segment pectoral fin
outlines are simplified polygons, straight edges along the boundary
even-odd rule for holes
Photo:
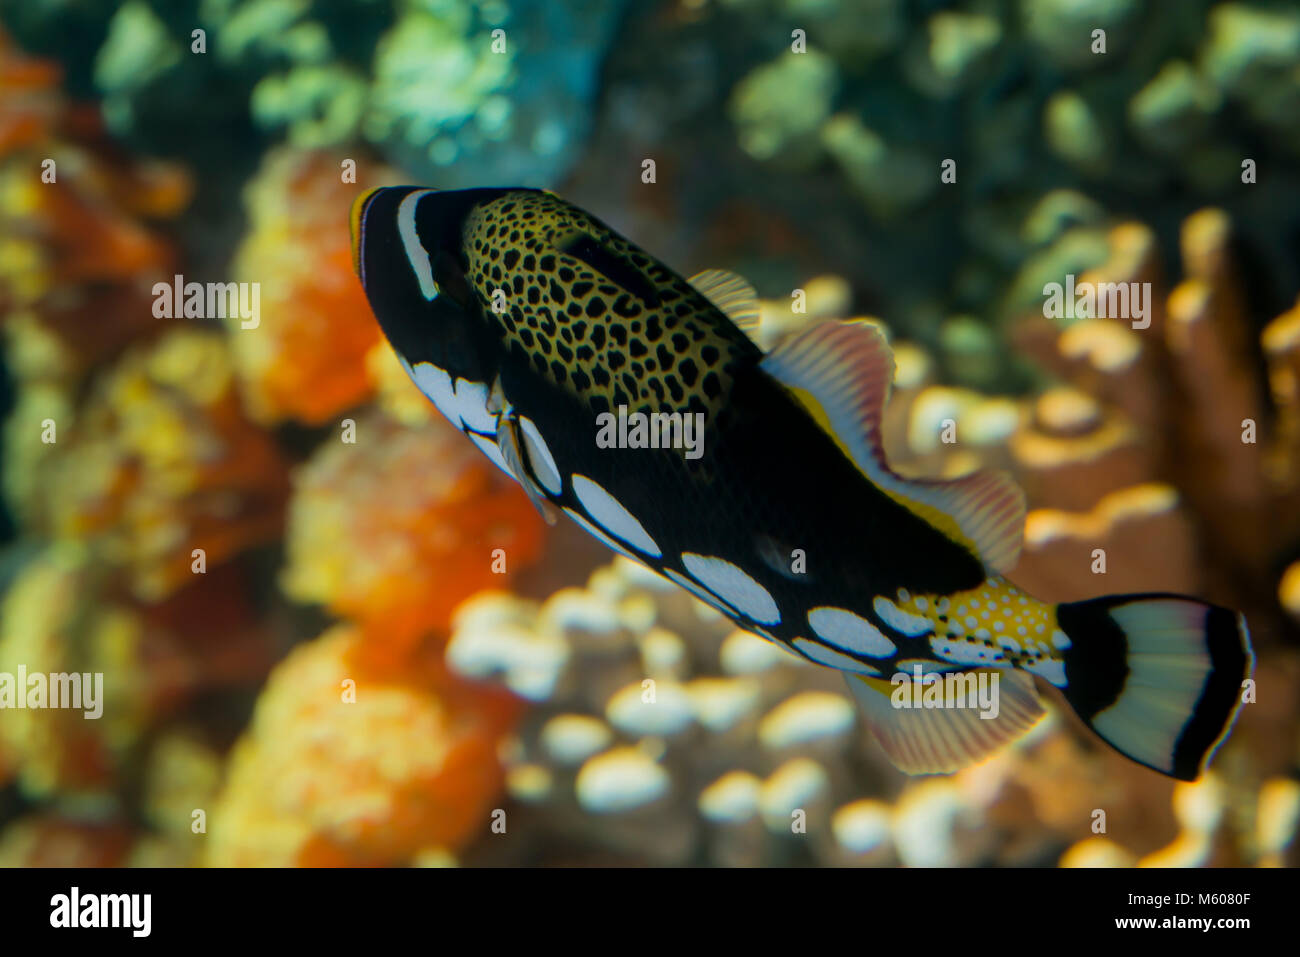
[[[516,417],[503,415],[498,421],[497,440],[502,456],[510,470],[516,477],[531,501],[549,526],[557,523],[559,510],[547,498],[526,464],[522,450],[523,439]]]
[[[486,410],[496,416],[496,436],[498,448],[508,469],[515,477],[548,525],[554,525],[558,521],[559,510],[546,496],[545,491],[540,485],[525,453],[526,441],[517,415],[504,395],[500,377],[496,377],[486,399]]]

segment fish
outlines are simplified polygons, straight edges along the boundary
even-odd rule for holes
[[[895,367],[885,331],[872,321],[823,320],[795,330],[765,351],[756,344],[757,296],[746,279],[722,269],[686,279],[587,212],[547,190],[505,187],[447,190],[389,185],[360,194],[351,210],[354,265],[379,326],[415,385],[495,466],[518,482],[548,522],[567,517],[599,541],[682,587],[744,628],[809,661],[841,672],[875,739],[898,768],[910,774],[948,773],[982,760],[1032,729],[1047,712],[1039,693],[1062,698],[1085,725],[1116,751],[1162,775],[1194,781],[1233,727],[1254,662],[1246,619],[1236,611],[1172,593],[1118,594],[1061,604],[1037,600],[1007,577],[1019,559],[1026,506],[1024,493],[1007,473],[985,470],[952,480],[906,478],[890,467],[882,447],[882,422]],[[971,677],[997,688],[996,714],[948,701],[944,707],[907,707],[903,676],[925,687]],[[703,416],[694,453],[676,440],[675,423],[685,416]],[[639,414],[667,440],[650,444],[623,424]]]

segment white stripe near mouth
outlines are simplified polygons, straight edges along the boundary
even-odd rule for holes
[[[426,300],[433,300],[439,294],[434,278],[429,254],[422,244],[417,232],[415,218],[419,200],[435,191],[430,189],[413,191],[400,202],[397,217],[398,230],[407,259],[416,277],[421,293]]]

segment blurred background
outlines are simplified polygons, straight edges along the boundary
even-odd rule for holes
[[[0,296],[3,511],[0,527],[0,672],[102,672],[103,718],[66,710],[0,710],[0,865],[1293,865],[1300,804],[1300,13],[1294,2],[1182,0],[460,0],[0,0]],[[566,523],[548,530],[521,493],[428,407],[383,344],[351,269],[346,213],[360,189],[396,183],[549,186],[687,275],[713,266],[741,272],[761,293],[766,340],[815,317],[871,315],[891,328],[900,366],[887,431],[892,460],[917,473],[954,475],[985,464],[1013,471],[1032,506],[1016,582],[1046,600],[1150,589],[1192,593],[1246,611],[1257,651],[1257,691],[1207,777],[1179,786],[1110,752],[1057,707],[1026,739],[954,777],[905,778],[858,723],[840,677],[736,630],[683,592],[605,551]],[[1043,317],[1044,284],[1079,280],[1152,283],[1152,324]],[[185,281],[260,283],[261,321],[155,317],[153,284]],[[947,418],[960,423],[955,447],[938,438]]]

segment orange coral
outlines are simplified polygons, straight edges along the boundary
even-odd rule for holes
[[[229,322],[237,364],[251,414],[260,421],[273,422],[288,418],[316,425],[370,397],[375,388],[365,368],[365,354],[380,340],[380,333],[353,269],[345,214],[353,198],[383,172],[362,173],[357,184],[342,183],[342,157],[284,149],[270,154],[245,194],[252,227],[237,253],[234,265],[235,279],[261,283],[262,320],[256,328],[242,328],[238,319]]]
[[[112,823],[106,824],[76,822],[50,814],[33,814],[19,820],[6,828],[0,843],[0,867],[106,868],[122,866],[126,861],[132,840],[130,832],[124,825]]]
[[[502,549],[507,573],[532,561],[540,551],[542,522],[519,488],[495,469],[462,435],[442,421],[407,427],[381,414],[369,414],[356,422],[355,445],[336,439],[327,442],[296,476],[287,537],[288,562],[283,581],[287,593],[300,600],[324,603],[334,613],[357,621],[375,636],[375,654],[397,653],[425,631],[446,628],[453,607],[478,589],[502,585],[506,579],[494,572],[494,549]]]
[[[460,849],[486,824],[487,812],[504,787],[497,749],[519,714],[520,703],[509,694],[451,676],[443,664],[441,634],[453,610],[466,596],[503,579],[494,573],[493,549],[502,548],[509,572],[534,559],[541,548],[541,521],[524,495],[452,428],[439,420],[406,425],[372,411],[353,424],[355,441],[329,440],[297,474],[290,512],[284,590],[297,599],[324,603],[333,612],[353,620],[296,649],[274,673],[260,696],[255,720],[230,760],[227,783],[213,814],[209,863],[224,865],[338,866],[405,864]]]
[[[117,351],[123,344],[158,324],[150,305],[152,283],[173,272],[174,256],[170,244],[140,221],[174,215],[189,202],[189,178],[172,165],[131,161],[115,152],[104,138],[96,110],[69,106],[56,91],[60,71],[45,62],[24,58],[0,33],[0,238],[0,317],[30,308],[57,336],[79,374]]]
[[[272,665],[266,631],[256,625],[243,581],[232,567],[220,568],[160,603],[144,607],[116,589],[111,576],[80,544],[60,543],[50,547],[23,567],[0,604],[0,672],[99,674],[94,704],[83,697],[82,707],[99,711],[99,718],[85,719],[82,708],[15,709],[0,720],[0,759],[7,759],[24,793],[34,799],[54,793],[107,794],[118,786],[117,776],[145,731],[173,713],[198,692],[245,686],[262,678]]]
[[[27,57],[13,45],[7,34],[0,30],[0,91],[4,92],[0,113],[0,155],[32,145],[47,136],[53,119],[59,110],[57,87],[62,80],[60,67],[51,62]]]
[[[283,504],[288,490],[287,471],[272,437],[248,423],[240,408],[225,340],[221,336],[190,330],[176,330],[151,347],[132,351],[97,384],[62,453],[52,460],[45,507],[51,532],[60,537],[89,537],[98,555],[111,566],[127,569],[141,598],[164,597],[194,577],[199,548],[209,568],[253,545],[274,540],[280,534]]]
[[[354,626],[338,626],[298,648],[275,670],[262,694],[250,729],[234,750],[224,788],[210,816],[209,864],[220,866],[323,866],[408,864],[432,853],[458,850],[486,825],[490,808],[502,790],[503,774],[497,755],[499,740],[516,716],[518,704],[506,694],[468,685],[444,672],[437,647],[429,647],[400,679],[383,677],[357,663],[364,639]]]
[[[119,606],[105,601],[82,552],[70,546],[52,548],[28,564],[18,575],[0,607],[0,672],[16,674],[21,666],[29,673],[100,672],[104,675],[99,706],[108,716],[88,721],[80,709],[18,709],[7,711],[0,725],[0,749],[10,753],[21,789],[33,798],[58,791],[82,794],[103,792],[111,787],[113,756],[107,731],[110,724],[122,728],[135,722],[106,707],[105,697],[122,697],[113,686],[116,668],[134,662],[139,620]]]
[[[256,621],[256,613],[249,595],[248,574],[236,563],[227,563],[197,577],[162,600],[145,606],[132,601],[129,606],[138,612],[141,630],[138,667],[144,677],[145,689],[135,696],[151,717],[173,713],[199,693],[240,689],[255,685],[269,672],[275,658],[267,626]]]

